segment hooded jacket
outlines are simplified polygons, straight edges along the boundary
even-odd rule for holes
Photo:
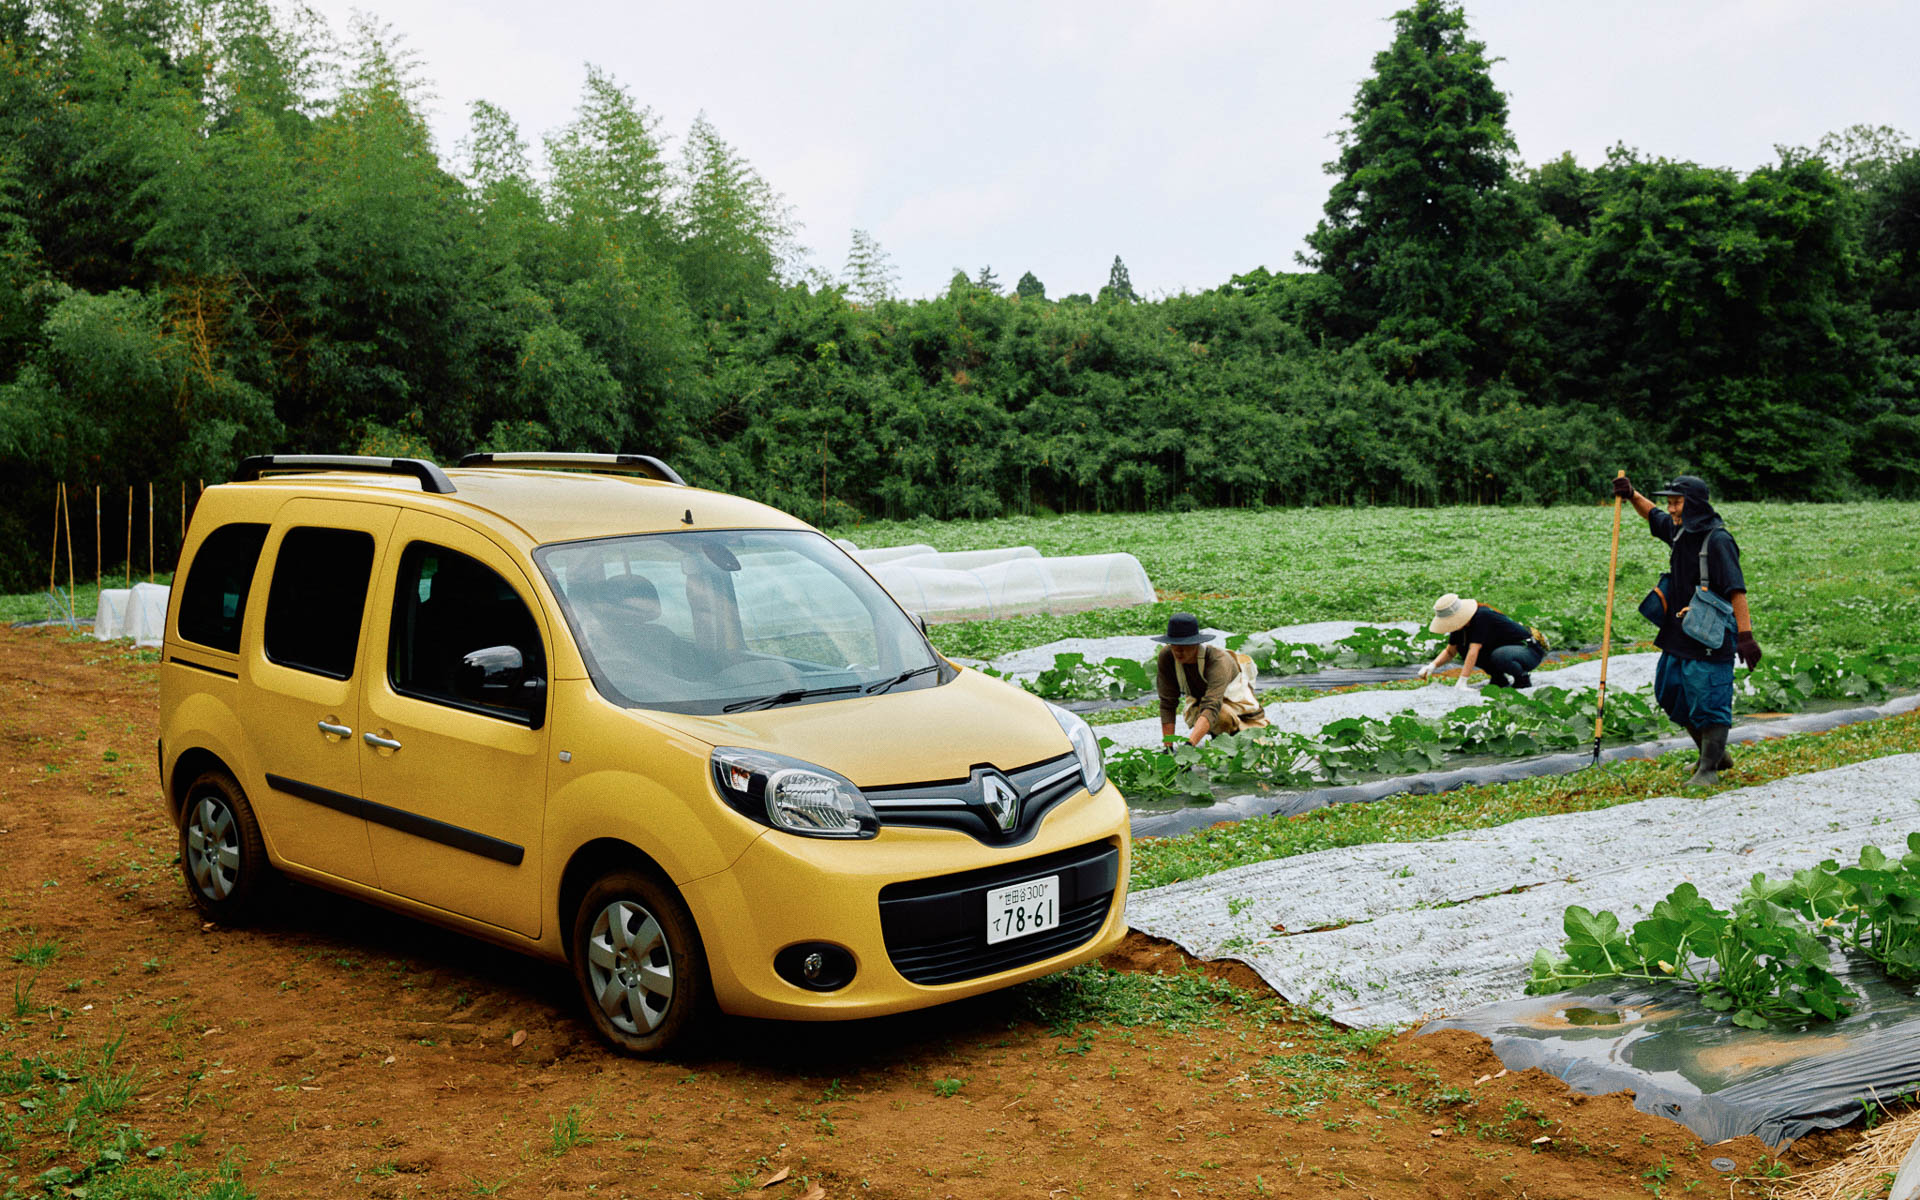
[[[1733,662],[1735,655],[1735,632],[1729,629],[1720,648],[1710,651],[1681,630],[1677,613],[1688,604],[1698,584],[1700,541],[1707,538],[1710,590],[1727,600],[1746,591],[1737,544],[1710,503],[1688,499],[1681,522],[1677,525],[1667,512],[1657,509],[1648,515],[1651,535],[1670,545],[1670,586],[1666,616],[1655,644],[1675,657],[1716,662]]]

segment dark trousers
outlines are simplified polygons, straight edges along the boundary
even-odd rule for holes
[[[1530,641],[1523,643],[1506,645],[1494,648],[1488,655],[1484,666],[1490,677],[1492,685],[1504,687],[1527,686],[1530,682],[1530,673],[1545,658],[1545,651],[1535,642]]]

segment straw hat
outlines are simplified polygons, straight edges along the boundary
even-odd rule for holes
[[[1432,632],[1439,634],[1449,634],[1463,627],[1473,618],[1479,606],[1477,600],[1463,599],[1454,593],[1447,593],[1439,598],[1434,605],[1434,615],[1429,627]]]

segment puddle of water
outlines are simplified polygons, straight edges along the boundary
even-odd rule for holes
[[[1569,1024],[1580,1026],[1594,1026],[1617,1025],[1627,1022],[1640,1020],[1639,1014],[1633,1010],[1609,1009],[1597,1009],[1586,1007],[1570,1007],[1557,1014]]]

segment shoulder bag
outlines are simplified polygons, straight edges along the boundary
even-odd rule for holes
[[[1708,530],[1703,538],[1699,555],[1699,582],[1688,606],[1681,612],[1681,631],[1710,650],[1718,651],[1724,643],[1726,632],[1735,626],[1733,610],[1729,602],[1709,589],[1708,546],[1717,527]]]

